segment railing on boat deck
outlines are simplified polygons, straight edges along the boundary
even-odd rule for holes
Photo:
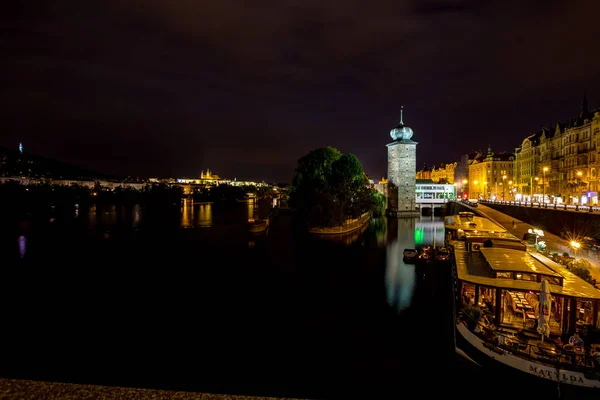
[[[545,342],[548,345],[536,345],[525,342],[513,334],[507,334],[503,332],[490,329],[480,322],[479,326],[481,330],[479,334],[474,332],[478,337],[484,341],[484,346],[491,350],[501,354],[505,351],[511,353],[527,360],[552,366],[556,368],[573,370],[574,371],[600,373],[600,361],[594,356],[590,355],[590,348],[584,348],[583,352],[556,349],[556,345],[553,341]],[[555,346],[554,350],[549,349],[548,343]]]

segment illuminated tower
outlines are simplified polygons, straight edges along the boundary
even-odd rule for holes
[[[19,144],[19,150],[21,154],[23,151],[23,147],[21,141]]]
[[[390,132],[393,142],[387,144],[388,150],[388,198],[387,215],[395,217],[416,217],[420,216],[420,212],[416,208],[416,148],[417,142],[411,140],[413,133],[412,129],[403,124],[402,106],[399,125],[392,129]]]

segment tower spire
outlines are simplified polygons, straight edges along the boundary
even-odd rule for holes
[[[400,115],[400,124],[403,124],[403,106],[401,106]]]

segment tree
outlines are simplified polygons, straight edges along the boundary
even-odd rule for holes
[[[591,277],[591,266],[590,262],[586,259],[578,259],[569,263],[568,268],[571,272],[588,283],[595,284],[595,280]]]
[[[326,181],[331,172],[333,163],[343,156],[339,150],[329,146],[328,146],[311,151],[306,155],[299,159],[293,183],[294,186],[297,186],[305,181],[310,181],[317,180]]]
[[[334,198],[331,194],[331,189],[329,183],[333,163],[343,156],[337,149],[328,146],[311,151],[306,155],[299,159],[290,194],[290,204],[297,209],[301,217],[310,225],[317,225],[330,226],[335,225],[333,211],[335,207],[334,204]]]
[[[330,147],[324,147],[310,152],[299,160],[290,195],[290,204],[297,209],[299,214],[309,226],[331,226],[342,225],[349,218],[355,218],[367,211],[373,211],[380,200],[373,195],[373,190],[368,187],[368,179],[358,158],[351,154],[343,155],[337,149]]]
[[[331,175],[329,181],[333,192],[336,196],[337,205],[340,221],[344,220],[346,216],[355,218],[361,215],[364,211],[361,206],[365,206],[364,201],[364,195],[367,190],[367,181],[361,164],[357,157],[351,154],[341,156],[332,165]]]
[[[376,190],[371,190],[371,198],[373,213],[373,217],[379,217],[384,215],[387,205],[387,200],[385,196]]]

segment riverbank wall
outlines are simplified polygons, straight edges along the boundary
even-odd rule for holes
[[[350,220],[345,224],[339,226],[329,227],[310,227],[309,230],[310,233],[318,235],[338,235],[343,234],[350,233],[363,227],[370,221],[371,217],[371,213],[366,213],[362,214],[359,218]]]

